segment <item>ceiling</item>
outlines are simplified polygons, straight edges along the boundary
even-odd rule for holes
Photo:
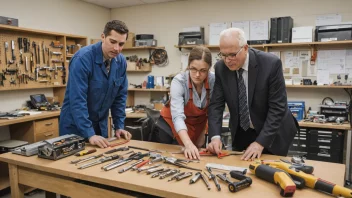
[[[117,8],[126,7],[140,5],[149,4],[160,3],[176,1],[183,1],[181,0],[82,0],[82,1],[90,3],[101,6],[107,8],[112,8],[110,9]]]

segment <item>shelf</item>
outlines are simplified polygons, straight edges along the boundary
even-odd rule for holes
[[[304,127],[321,128],[335,129],[346,130],[350,130],[351,128],[349,123],[344,124],[340,125],[336,125],[331,123],[320,123],[308,122],[300,121],[298,122],[300,127]]]
[[[352,89],[352,86],[336,86],[320,85],[286,85],[286,88],[314,88],[312,89],[317,88],[327,88],[331,89],[329,88],[336,89]]]
[[[344,41],[339,41],[321,42],[313,42],[295,43],[275,43],[256,45],[248,45],[251,47],[256,48],[275,47],[294,47],[305,46],[320,45],[318,46],[325,45],[352,45],[352,40],[348,40]],[[180,48],[191,49],[195,47],[200,45],[175,45],[176,48]],[[211,49],[219,49],[219,46],[217,45],[201,45]]]
[[[0,190],[2,190],[10,186],[9,176],[5,175],[3,176],[1,176],[0,179]]]
[[[140,47],[127,47],[122,49],[125,50],[141,50],[150,49],[148,50],[155,49],[164,49],[166,48],[162,46],[158,47],[154,47],[142,46]]]
[[[51,88],[63,88],[67,86],[65,85],[50,85],[46,86],[43,85],[39,86],[34,86],[26,87],[28,86],[20,87],[14,87],[16,86],[10,87],[0,87],[0,92],[2,91],[6,91],[21,90],[36,89]]]
[[[148,92],[167,92],[170,90],[165,88],[155,89],[148,89],[134,88],[128,88],[128,91],[133,91]]]
[[[147,117],[147,114],[145,113],[126,113],[126,118],[142,118]]]
[[[67,54],[66,57],[68,58],[72,58],[74,54]]]
[[[206,47],[210,49],[219,49],[219,46],[217,45],[176,45],[173,47],[180,48],[191,49],[197,46],[202,46]]]

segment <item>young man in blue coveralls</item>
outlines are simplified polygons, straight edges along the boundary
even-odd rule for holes
[[[101,42],[82,48],[72,57],[69,67],[69,75],[67,87],[60,116],[60,135],[71,134],[75,134],[86,138],[90,144],[104,148],[109,146],[109,142],[104,138],[108,138],[108,129],[107,124],[110,108],[115,130],[115,134],[118,138],[123,137],[126,139],[131,139],[131,134],[124,130],[125,110],[128,85],[128,81],[126,75],[126,68],[127,66],[125,58],[121,53],[128,36],[128,29],[123,21],[114,20],[107,23],[101,37]]]

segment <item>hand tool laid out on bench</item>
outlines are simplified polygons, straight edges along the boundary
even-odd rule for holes
[[[92,149],[90,150],[84,150],[76,153],[75,156],[80,156],[87,155],[93,153],[97,151],[96,149]]]
[[[120,155],[111,155],[113,156],[108,156],[97,160],[83,165],[78,168],[79,169],[83,169],[93,166],[104,163],[105,162],[111,161],[116,159],[120,158]]]
[[[103,156],[103,154],[99,154],[99,155],[87,157],[88,158],[84,158],[71,161],[71,164],[77,164],[75,165],[83,163],[90,160],[99,158]]]

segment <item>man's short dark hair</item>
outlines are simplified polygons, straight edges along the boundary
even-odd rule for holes
[[[127,39],[129,30],[128,29],[128,28],[125,23],[119,20],[113,20],[111,21],[110,21],[105,25],[104,32],[103,32],[105,36],[109,36],[112,30],[113,30],[119,33],[120,34],[127,34],[126,41]]]

